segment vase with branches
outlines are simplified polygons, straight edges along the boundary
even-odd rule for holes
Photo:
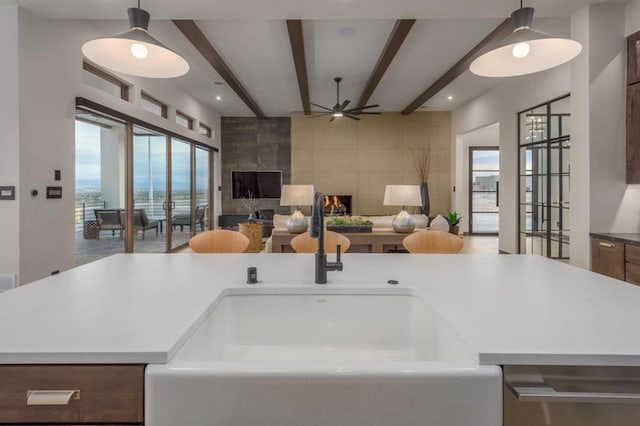
[[[248,220],[250,221],[254,220],[254,213],[258,204],[258,200],[253,195],[252,191],[248,191],[247,196],[241,199],[240,203],[241,207],[248,211]]]
[[[428,180],[430,169],[430,163],[431,159],[430,150],[430,143],[423,145],[418,148],[411,151],[415,169],[417,174],[420,185],[422,204],[421,210],[424,215],[429,216],[430,208],[430,204],[428,188]]]

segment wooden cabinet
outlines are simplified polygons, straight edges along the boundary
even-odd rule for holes
[[[0,365],[0,424],[99,424],[103,425],[118,424],[141,425],[144,421],[144,365]],[[68,402],[43,398],[44,391],[76,391]]]
[[[626,281],[633,284],[640,285],[640,246],[635,239],[631,241],[623,240],[617,240],[614,238],[599,238],[593,235],[591,239],[592,251],[592,271],[615,278]]]
[[[622,280],[625,280],[625,266],[624,243],[616,242],[594,238],[591,239],[592,250],[592,271],[615,278]]]
[[[640,83],[627,87],[627,100],[626,123],[626,180],[627,184],[636,184],[640,183]]]
[[[630,85],[640,82],[640,31],[627,38],[627,84]]]

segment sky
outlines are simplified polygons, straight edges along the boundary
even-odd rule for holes
[[[134,190],[147,189],[151,179],[155,189],[164,190],[166,185],[166,140],[164,136],[134,136]],[[76,190],[99,189],[101,184],[101,170],[100,127],[82,122],[76,121]],[[189,191],[191,178],[190,171],[190,145],[184,142],[174,141],[172,160],[173,188],[174,192],[182,192]],[[196,149],[196,182],[198,191],[205,190],[208,174],[207,154],[205,150]],[[151,164],[151,175],[149,171],[149,164]],[[149,148],[151,148],[151,156],[149,156]]]

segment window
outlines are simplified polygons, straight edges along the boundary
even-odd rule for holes
[[[164,118],[167,118],[168,106],[144,92],[141,92],[141,101],[140,103],[142,108],[146,110]]]
[[[201,123],[199,125],[199,134],[202,135],[203,135],[209,138],[212,138],[212,129],[209,127]]]
[[[190,117],[179,111],[176,111],[176,123],[180,125],[189,129],[193,130],[193,124],[194,120]]]
[[[129,85],[103,70],[93,65],[83,61],[83,82],[102,91],[106,92],[127,101],[129,100]]]

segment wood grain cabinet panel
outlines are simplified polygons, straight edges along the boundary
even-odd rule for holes
[[[626,180],[628,184],[636,184],[640,183],[640,83],[627,87],[627,100],[626,123]]]
[[[640,246],[637,246],[629,244],[625,244],[625,258],[626,262],[634,263],[636,264],[640,264]]]
[[[640,31],[627,38],[627,84],[629,85],[634,84],[640,82]]]
[[[0,365],[0,424],[28,424],[32,423],[45,424],[100,424],[104,426],[110,424],[143,424],[144,402],[144,365]],[[28,392],[35,390],[77,390],[81,393],[78,399],[72,399],[68,405],[27,405]]]
[[[626,281],[633,284],[640,285],[640,265],[632,263],[626,263],[625,267],[626,271]]]
[[[625,280],[625,265],[624,244],[619,242],[615,242],[593,238],[591,239],[592,249],[592,271],[615,278],[622,280]]]

